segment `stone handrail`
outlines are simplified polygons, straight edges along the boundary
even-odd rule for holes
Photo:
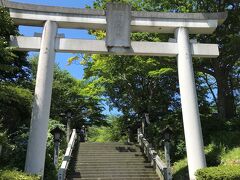
[[[168,171],[167,166],[160,158],[157,154],[157,152],[153,149],[151,144],[146,140],[140,130],[139,128],[138,130],[138,142],[140,146],[143,150],[144,154],[146,155],[148,159],[151,163],[151,165],[155,168],[156,172],[162,179],[167,180],[171,179],[172,178],[168,177]]]
[[[71,156],[77,137],[76,129],[73,129],[71,137],[63,159],[63,161],[60,168],[58,172],[58,180],[65,180],[66,174],[67,169],[70,161]]]

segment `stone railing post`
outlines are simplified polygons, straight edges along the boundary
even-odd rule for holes
[[[68,166],[70,162],[71,157],[77,137],[76,129],[73,129],[70,139],[69,143],[68,141],[68,146],[64,155],[64,157],[60,168],[58,172],[58,180],[65,180],[66,176],[66,171],[67,173]]]

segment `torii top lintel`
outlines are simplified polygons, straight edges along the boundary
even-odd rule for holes
[[[103,10],[87,9],[71,8],[50,6],[36,5],[32,4],[18,3],[5,0],[1,0],[0,5],[9,8],[10,14],[14,21],[18,25],[43,26],[44,22],[47,20],[57,21],[59,28],[72,28],[95,29],[101,29],[105,30],[107,22],[106,19],[106,12]],[[137,11],[131,11],[131,32],[147,32],[170,33],[174,33],[175,29],[179,27],[187,27],[190,34],[209,34],[213,32],[219,24],[223,23],[227,16],[227,13],[224,12],[220,13],[168,13]]]

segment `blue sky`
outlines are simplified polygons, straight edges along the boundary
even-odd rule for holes
[[[13,0],[11,1],[18,2],[29,3],[42,5],[59,6],[68,7],[85,8],[87,4],[88,5],[92,6],[94,1],[95,0]]]
[[[59,6],[67,7],[84,8],[87,6],[91,6],[92,7],[94,0],[14,0],[12,1],[18,2],[36,4],[42,5]],[[74,77],[80,80],[83,76],[84,70],[83,72],[83,67],[77,62],[74,63],[70,65],[67,65],[67,60],[70,56],[71,57],[75,55],[71,53],[57,53],[55,62],[59,65],[61,69],[65,69],[66,70]],[[87,30],[66,29],[60,29],[59,28],[58,33],[62,33],[64,34],[66,38],[75,38],[90,39],[94,39],[94,36],[89,35]],[[25,36],[32,36],[36,32],[41,33],[43,28],[42,27],[38,27],[20,26],[19,29],[21,34]],[[118,114],[118,110],[114,109],[110,112],[108,106],[104,105],[106,109],[104,112],[106,114]],[[31,56],[36,53],[30,52],[29,55]]]
[[[78,0],[80,1],[74,0],[13,0],[16,2],[29,3],[43,5],[58,6],[69,7],[84,8],[87,6],[85,5],[92,6],[94,1],[95,0]],[[71,65],[67,65],[67,60],[68,58],[73,56],[73,54],[69,53],[57,53],[56,56],[56,62],[62,69],[66,69],[67,70],[76,78],[81,79],[83,76],[83,68],[80,64],[76,62]],[[94,39],[94,37],[88,34],[87,30],[60,29],[59,28],[58,33],[64,33],[66,38],[77,38],[90,39]],[[42,31],[42,27],[34,27],[20,26],[19,31],[20,29],[20,33],[26,36],[33,36],[34,32],[38,32],[41,33]],[[31,56],[34,53],[30,53]]]

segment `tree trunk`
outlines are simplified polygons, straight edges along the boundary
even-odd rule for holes
[[[224,72],[223,70],[219,68],[215,68],[215,76],[217,84],[218,89],[217,96],[218,96],[217,103],[218,112],[219,118],[224,119],[228,119],[233,118],[236,114],[236,106],[234,100],[233,90],[232,90],[229,78],[229,74]]]

